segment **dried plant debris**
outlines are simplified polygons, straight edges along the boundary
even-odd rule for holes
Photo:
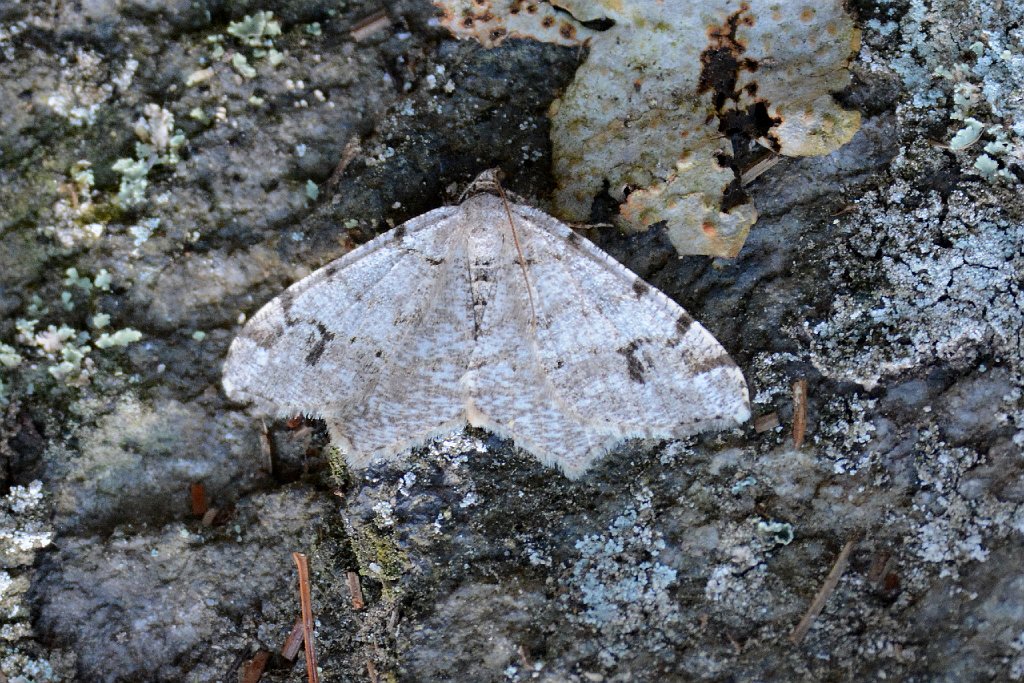
[[[509,438],[541,460],[575,478],[612,447],[630,437],[678,438],[702,430],[734,426],[750,417],[744,376],[715,339],[680,307],[561,223],[538,210],[482,192],[458,206],[437,209],[407,222],[300,281],[257,313],[233,343],[224,369],[224,386],[231,397],[263,403],[285,416],[301,412],[322,415],[352,466],[363,467],[469,423]]]
[[[812,4],[719,0],[688,5],[647,0],[561,1],[557,3],[473,0],[435,0],[444,13],[442,23],[458,37],[473,38],[490,47],[509,37],[525,37],[565,45],[589,44],[590,54],[563,97],[551,108],[557,215],[572,222],[589,220],[594,198],[604,190],[619,203],[621,224],[639,232],[662,222],[679,254],[736,255],[758,214],[741,188],[733,154],[733,139],[753,139],[777,153],[792,156],[826,155],[848,141],[859,128],[860,114],[840,108],[831,94],[844,88],[850,78],[846,68],[859,45],[859,33],[838,0]]]

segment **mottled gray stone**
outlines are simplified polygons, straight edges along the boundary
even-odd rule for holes
[[[244,406],[227,403],[220,388],[221,363],[241,320],[303,275],[402,221],[450,201],[477,172],[500,164],[511,188],[544,209],[552,188],[546,110],[585,53],[518,40],[491,51],[446,37],[425,0],[388,3],[392,27],[356,44],[348,31],[381,4],[308,1],[56,3],[33,0],[0,6],[0,340],[25,357],[15,368],[0,368],[5,404],[0,435],[3,489],[42,480],[42,505],[0,529],[3,544],[28,522],[57,533],[50,546],[19,549],[5,603],[2,673],[44,680],[229,680],[258,647],[276,651],[299,611],[290,551],[310,554],[320,662],[326,680],[366,680],[369,661],[384,680],[576,681],[751,680],[1024,680],[1024,623],[1019,596],[1024,502],[1021,289],[1024,235],[1019,160],[992,152],[1005,176],[988,178],[974,163],[995,132],[962,152],[948,149],[966,114],[1003,129],[1019,114],[1020,2],[853,3],[864,34],[854,84],[840,97],[865,117],[852,143],[826,158],[785,160],[747,187],[762,215],[738,260],[678,259],[663,233],[625,236],[601,226],[586,236],[688,309],[736,359],[750,383],[755,417],[776,413],[780,427],[673,443],[628,443],[573,483],[482,431],[453,436],[358,477],[329,466],[321,425],[270,421],[267,442]],[[135,122],[149,103],[165,107],[185,136],[177,162],[152,168],[142,205],[120,208],[114,161],[136,155]],[[17,335],[19,318],[98,336],[95,314],[111,316],[105,330],[138,329],[143,339],[124,348],[89,349],[85,382],[56,378],[49,371],[64,359]],[[228,23],[270,9],[282,22],[277,68],[226,34]],[[858,538],[849,566],[804,641],[787,640],[848,539]],[[793,452],[791,382],[808,379],[808,441]],[[90,212],[73,214],[71,169],[80,160],[92,162]],[[189,512],[189,483],[200,480],[221,514],[206,528]],[[90,124],[50,99],[65,83],[94,111]],[[294,666],[273,657],[264,681],[303,681],[302,657]],[[206,82],[187,87],[184,80],[213,60],[212,34],[222,34],[225,51]],[[103,268],[112,275],[108,291],[65,282],[70,266],[92,281]],[[352,610],[347,571],[360,571],[367,608]],[[246,79],[229,60],[243,52],[258,75]],[[352,139],[361,147],[345,169],[335,168]],[[95,240],[81,229],[95,221],[105,229]]]

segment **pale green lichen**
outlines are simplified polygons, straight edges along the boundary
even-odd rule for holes
[[[273,19],[273,11],[258,11],[252,15],[248,15],[238,22],[231,22],[226,31],[237,38],[249,47],[259,47],[268,46],[270,38],[281,34],[280,23]]]
[[[93,243],[104,234],[105,224],[94,220],[98,209],[95,205],[94,176],[90,163],[86,160],[79,160],[72,165],[68,172],[69,182],[59,185],[60,193],[52,208],[53,220],[44,224],[39,228],[42,233],[55,239],[62,246],[67,248]]]
[[[12,368],[20,365],[23,359],[16,349],[4,343],[0,343],[0,364],[8,368]]]
[[[140,205],[145,201],[145,192],[148,185],[148,178],[149,166],[146,161],[137,159],[121,158],[112,165],[111,169],[122,176],[116,202],[123,207],[128,208]]]
[[[1020,3],[980,3],[954,24],[939,23],[934,18],[962,14],[957,0],[911,0],[899,26],[906,41],[897,44],[898,55],[890,64],[913,95],[909,103],[912,108],[928,113],[945,106],[950,120],[965,123],[951,134],[950,150],[963,151],[980,140],[985,142],[984,155],[964,155],[963,162],[991,182],[1020,183],[1024,178],[1024,42],[1014,19],[1020,16]],[[865,53],[867,61],[876,62],[871,53]]]
[[[65,278],[63,282],[65,287],[75,287],[85,292],[91,291],[93,284],[89,278],[80,276],[76,267],[71,267],[65,270]]]
[[[958,364],[972,362],[980,354],[992,354],[1018,366],[1024,349],[1020,331],[1021,312],[1024,308],[1019,284],[1022,261],[1020,246],[1024,230],[1012,213],[997,205],[972,201],[972,190],[954,190],[946,198],[933,191],[920,191],[904,180],[895,180],[876,192],[866,193],[860,201],[861,212],[843,220],[837,229],[844,238],[837,240],[829,255],[831,262],[849,264],[836,273],[839,291],[853,292],[864,286],[861,277],[881,282],[873,297],[843,293],[834,298],[829,318],[805,324],[811,339],[811,360],[823,375],[873,388],[884,378],[939,362]],[[894,172],[917,170],[902,153],[890,163]],[[861,254],[881,253],[879,261],[864,261]],[[909,215],[904,207],[912,202],[917,207]]]
[[[173,166],[181,160],[177,152],[186,140],[182,131],[174,129],[174,117],[172,113],[156,104],[150,103],[144,109],[144,115],[135,121],[134,130],[138,139],[135,149],[135,158],[120,158],[110,168],[122,176],[116,202],[126,209],[144,204],[146,192],[149,182],[147,177],[150,170],[157,165]]]
[[[311,200],[316,201],[319,196],[319,189],[316,183],[312,180],[307,180],[305,186],[305,193],[307,197]]]
[[[225,50],[222,43],[223,37],[221,34],[213,34],[206,37],[206,42],[212,45],[211,52],[211,58],[214,60],[219,60],[224,54]],[[202,61],[206,62],[205,57]]]
[[[33,613],[30,603],[35,561],[40,551],[50,546],[54,538],[52,515],[46,503],[42,482],[35,480],[27,485],[13,485],[5,496],[0,497],[0,568],[0,652],[0,680],[16,683],[53,683],[72,679],[69,663],[59,651],[45,651],[35,639],[31,621]]]
[[[105,291],[109,291],[112,280],[111,274],[105,269],[102,267],[95,277],[93,283],[96,288]]]
[[[94,342],[90,331],[80,330],[66,323],[51,323],[40,330],[38,318],[17,318],[15,322],[15,345],[0,342],[0,366],[8,370],[17,370],[9,379],[21,380],[18,384],[30,391],[40,376],[48,376],[59,381],[66,386],[81,387],[89,383],[95,371],[95,364],[90,355],[94,349],[105,349],[125,346],[141,339],[141,333],[129,327],[110,333],[103,333]],[[102,269],[93,280],[79,272],[75,267],[65,270],[64,285],[83,291],[88,300],[77,303],[91,307],[95,305],[90,296],[99,291],[110,289],[111,275]],[[110,324],[110,315],[96,310],[88,318],[92,330],[100,330]],[[49,306],[44,306],[39,296],[34,296],[27,310],[30,315],[43,316],[51,315]],[[61,309],[68,310],[75,307],[70,292],[63,291],[60,298]],[[11,382],[5,382],[5,391],[11,386]]]
[[[980,137],[984,128],[984,124],[973,118],[969,117],[964,120],[965,126],[954,135],[950,142],[950,149],[954,151],[961,151],[974,144]]]
[[[628,506],[601,532],[585,536],[574,543],[579,556],[572,566],[569,579],[572,589],[564,600],[578,600],[582,607],[567,610],[570,620],[594,628],[602,648],[598,655],[605,666],[611,666],[640,640],[647,649],[656,650],[663,646],[660,629],[648,629],[650,623],[669,624],[679,619],[679,610],[669,591],[677,579],[677,570],[660,559],[667,543],[654,525],[651,490],[643,489],[638,493],[635,503]]]
[[[95,343],[98,348],[103,349],[114,347],[123,347],[138,341],[142,338],[142,333],[131,328],[125,328],[117,331],[112,334],[106,333],[102,333]]]
[[[211,120],[210,118],[202,108],[198,107],[195,107],[190,110],[189,115],[190,118],[199,122],[205,125],[209,124]]]
[[[988,179],[994,179],[999,169],[999,164],[992,158],[986,154],[980,154],[975,160],[973,167]]]
[[[257,74],[256,69],[249,65],[246,56],[240,53],[235,53],[232,58],[232,65],[235,70],[246,79],[253,79]]]
[[[191,87],[208,81],[213,77],[214,73],[213,68],[203,68],[205,69],[200,69],[193,72],[187,77],[185,82],[186,86]]]
[[[782,545],[789,545],[795,538],[794,528],[791,524],[774,520],[766,521],[761,520],[757,525],[758,531],[767,536],[777,544]]]
[[[147,241],[159,227],[161,220],[157,217],[152,217],[139,221],[138,223],[128,227],[128,232],[133,238],[133,242],[135,246],[140,246]]]

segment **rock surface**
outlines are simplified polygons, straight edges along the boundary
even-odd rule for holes
[[[0,471],[0,672],[11,681],[232,681],[258,650],[272,651],[262,681],[304,681],[304,664],[277,655],[299,612],[292,551],[310,555],[318,657],[324,680],[485,681],[836,680],[1024,680],[1024,408],[1022,346],[1024,247],[1024,5],[1018,0],[857,1],[850,8],[864,36],[851,87],[836,96],[864,120],[852,141],[827,157],[783,160],[746,187],[761,215],[738,259],[678,258],[663,232],[627,236],[600,226],[586,231],[601,247],[684,306],[720,340],[748,375],[756,420],[742,430],[680,442],[628,444],[572,483],[484,431],[454,434],[356,478],[340,468],[316,422],[260,421],[218,387],[223,356],[242,320],[289,283],[393,225],[452,199],[479,170],[501,165],[511,189],[550,210],[552,189],[548,105],[568,86],[586,51],[511,39],[491,50],[450,38],[427,0],[382,4],[309,0],[50,3],[28,0],[0,5]],[[844,546],[854,541],[850,562],[804,639],[789,640]],[[807,439],[794,449],[792,383],[807,379]],[[366,607],[353,609],[348,572],[359,574]]]

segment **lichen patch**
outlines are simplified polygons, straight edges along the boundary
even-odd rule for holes
[[[604,190],[620,204],[620,225],[636,232],[663,223],[678,253],[736,256],[758,214],[739,186],[732,141],[737,136],[756,141],[778,153],[791,156],[826,155],[848,141],[860,126],[859,113],[841,108],[831,96],[850,80],[846,67],[859,45],[859,31],[836,0],[812,8],[753,0],[741,3],[723,0],[683,7],[652,0],[533,3],[512,1],[435,0],[445,14],[441,22],[457,36],[494,46],[509,37],[528,38],[564,45],[588,45],[591,52],[564,95],[551,106],[556,212],[569,221],[589,221],[594,198]],[[563,30],[567,21],[576,31]]]

